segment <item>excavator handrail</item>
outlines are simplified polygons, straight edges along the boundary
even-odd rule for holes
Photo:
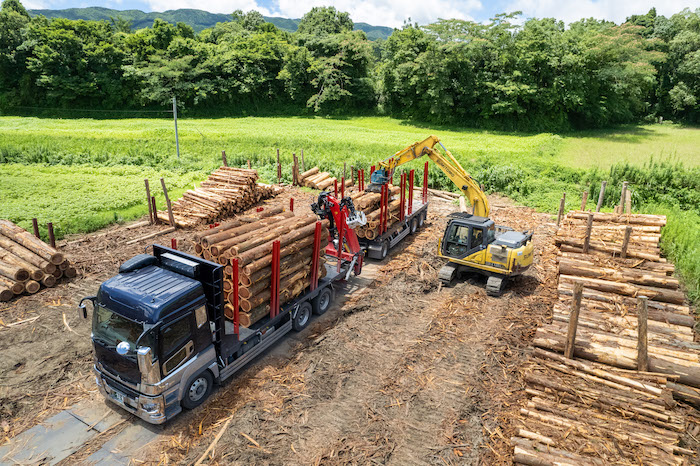
[[[392,156],[380,162],[379,167],[384,168],[391,174],[399,166],[425,155],[433,161],[463,193],[466,199],[474,208],[474,215],[485,217],[489,216],[490,210],[487,198],[477,183],[466,171],[446,147],[442,144],[437,136],[432,135],[422,141],[418,141],[410,146],[397,152]],[[445,152],[445,156],[433,148],[438,143]]]

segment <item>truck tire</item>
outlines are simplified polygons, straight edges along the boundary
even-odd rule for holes
[[[205,370],[191,379],[188,383],[181,404],[186,409],[193,409],[202,404],[209,396],[213,388],[213,376],[209,370]]]
[[[312,301],[313,313],[316,315],[321,315],[325,313],[330,307],[332,303],[333,299],[333,295],[332,291],[328,286],[319,292],[319,293]]]
[[[424,212],[419,215],[419,225],[417,226],[421,227],[423,226],[427,216],[427,212]]]
[[[296,331],[300,331],[304,329],[309,323],[311,318],[312,312],[312,308],[311,304],[307,301],[303,302],[305,303],[300,304],[299,308],[293,320],[293,329]]]
[[[382,244],[380,252],[380,260],[382,260],[386,258],[388,254],[389,250],[389,242],[390,241],[386,240],[382,242]]]
[[[418,227],[418,218],[415,217],[411,220],[410,225],[410,234],[413,235],[417,231]]]

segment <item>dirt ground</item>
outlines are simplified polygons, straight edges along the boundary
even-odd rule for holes
[[[513,281],[502,298],[486,297],[483,277],[469,276],[452,288],[441,287],[436,275],[443,262],[433,256],[448,214],[458,206],[435,199],[431,206],[429,220],[421,232],[392,251],[369,286],[327,313],[332,317],[313,322],[294,344],[293,351],[268,353],[214,393],[211,400],[199,409],[184,413],[163,427],[158,441],[150,446],[146,461],[189,464],[197,461],[225,425],[222,435],[204,462],[211,464],[334,464],[338,463],[439,464],[511,463],[509,417],[524,394],[519,369],[537,325],[549,315],[556,295],[554,280],[556,272],[548,217],[500,198],[490,198],[494,220],[520,230],[535,229],[535,265],[524,275]],[[0,353],[0,422],[8,439],[83,398],[99,398],[90,370],[92,363],[89,321],[78,317],[75,306],[81,297],[95,293],[100,282],[115,273],[119,263],[143,250],[148,241],[125,247],[124,242],[154,230],[151,226],[129,230],[117,225],[96,235],[69,239],[63,249],[83,273],[71,282],[0,306]],[[289,189],[271,203],[285,203],[293,195],[298,210],[311,195]],[[192,232],[178,232],[179,247],[187,252]],[[171,236],[162,236],[154,242],[169,245]],[[36,316],[37,320],[11,325]]]

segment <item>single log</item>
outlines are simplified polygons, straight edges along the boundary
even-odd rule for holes
[[[638,214],[628,214],[620,215],[612,213],[596,212],[594,215],[594,222],[619,223],[625,224],[642,225],[665,226],[666,222],[666,216],[662,215]],[[576,211],[571,211],[567,213],[567,218],[587,220],[588,212]]]
[[[647,332],[648,309],[647,305],[648,299],[644,296],[638,296],[638,331],[637,348],[638,352],[637,363],[639,371],[648,371],[648,355]]]
[[[319,167],[313,167],[313,168],[300,174],[299,178],[299,182],[303,184],[305,179],[314,175],[318,173],[319,173]]]
[[[43,285],[47,287],[51,287],[55,286],[57,281],[55,277],[52,275],[47,275],[42,278],[41,283]]]
[[[23,246],[46,260],[54,264],[60,264],[64,259],[63,254],[48,245],[28,232],[9,221],[0,219],[0,233]]]
[[[635,285],[631,284],[591,278],[568,275],[560,275],[560,281],[568,281],[576,283],[582,283],[584,287],[601,291],[610,292],[622,295],[635,297],[639,295],[647,296],[651,300],[671,303],[676,304],[683,304],[685,300],[685,294],[681,291],[645,286]]]
[[[55,265],[48,261],[21,245],[16,243],[7,237],[0,234],[0,248],[5,249],[6,250],[35,267],[43,270],[48,273],[52,273],[55,269]]]
[[[33,280],[29,280],[24,283],[25,287],[25,291],[30,294],[33,294],[39,291],[40,287],[39,283]]]
[[[301,261],[304,261],[306,257],[311,257],[313,247],[308,247],[295,254],[286,256],[280,260],[280,270],[284,271],[290,268],[295,264]],[[271,267],[266,267],[250,275],[243,273],[240,274],[240,281],[242,286],[249,287],[258,282],[271,276]],[[322,257],[323,253],[321,250],[320,254]]]
[[[0,260],[4,261],[7,264],[25,269],[30,272],[30,278],[36,281],[40,281],[44,276],[44,271],[30,263],[16,256],[10,252],[2,249],[0,249]]]
[[[673,289],[674,290],[679,288],[679,280],[652,272],[647,272],[626,268],[621,268],[617,269],[598,266],[593,266],[575,259],[562,258],[559,263],[559,272],[563,275],[571,275],[594,278],[619,282]]]
[[[165,234],[171,233],[171,232],[175,231],[175,227],[171,226],[163,230],[151,233],[141,237],[127,241],[125,244],[128,245],[134,244],[141,241]],[[62,261],[58,263],[60,264]]]
[[[567,336],[564,353],[566,358],[571,359],[573,358],[578,323],[582,297],[583,285],[579,283],[574,284],[573,299],[569,316]]]
[[[17,266],[0,261],[0,275],[12,280],[19,281],[25,281],[31,278],[30,272],[28,269]]]
[[[266,316],[270,314],[270,307],[269,303],[264,303],[249,312],[239,312],[239,324],[244,327],[248,327]]]
[[[8,279],[4,276],[0,276],[0,286],[10,290],[13,294],[17,295],[23,293],[25,288],[24,283]]]
[[[270,281],[263,279],[248,287],[242,286],[239,290],[239,296],[244,299],[250,299],[262,292],[266,289],[270,287]],[[283,268],[280,260],[281,269],[280,272],[280,278],[282,279],[301,270],[309,267],[311,263],[311,257],[309,254],[306,258],[300,259],[293,265],[287,268]]]

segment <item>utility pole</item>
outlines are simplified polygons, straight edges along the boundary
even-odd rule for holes
[[[174,123],[175,127],[176,147],[178,161],[180,159],[179,142],[177,123],[177,108],[176,97],[172,97],[173,107]]]

